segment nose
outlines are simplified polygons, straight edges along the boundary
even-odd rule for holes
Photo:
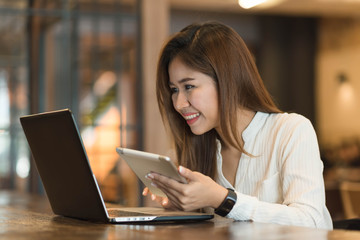
[[[179,90],[178,94],[174,95],[173,98],[173,104],[176,110],[180,111],[180,110],[189,106],[190,106],[190,104],[186,95],[180,91]]]

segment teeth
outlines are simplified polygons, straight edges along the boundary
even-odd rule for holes
[[[187,115],[189,116],[185,116],[183,117],[187,120],[190,120],[199,116],[201,114],[199,113],[195,113],[197,114]]]

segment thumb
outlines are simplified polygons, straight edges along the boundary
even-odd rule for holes
[[[178,170],[181,176],[182,176],[191,181],[195,180],[196,176],[194,173],[194,172],[187,168],[182,166],[179,166]]]

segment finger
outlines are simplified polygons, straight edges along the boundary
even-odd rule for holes
[[[163,182],[157,181],[153,178],[155,177],[150,174],[146,175],[148,176],[146,177],[153,181],[152,182],[151,184],[156,187],[163,191],[167,196],[170,195],[174,198],[174,194],[176,194],[176,191],[170,191],[172,190],[168,188],[166,184],[163,184]],[[164,202],[165,206],[167,202],[166,198],[162,197],[156,195],[151,193],[148,187],[145,187],[143,191],[143,195],[146,196],[149,194],[150,194],[151,200],[154,201],[158,202],[159,204],[163,205]]]
[[[154,194],[150,194],[150,196],[151,200],[159,204],[160,205],[162,205],[163,200],[164,202],[165,197],[161,197]]]
[[[156,173],[152,173],[147,176],[151,179],[152,179],[152,185],[156,186],[158,188],[166,194],[166,195],[171,201],[175,206],[176,208],[180,210],[182,209],[180,200],[184,194],[184,190],[185,184],[180,183],[177,181],[162,175]]]
[[[157,196],[155,194],[151,194],[151,198],[154,202],[157,198]]]
[[[194,172],[187,168],[182,166],[179,166],[178,170],[181,176],[182,176],[191,181],[197,180],[197,176]]]
[[[164,198],[151,193],[148,187],[145,187],[142,193],[143,196],[146,196],[150,194],[150,197],[152,201],[155,201],[159,203],[159,204],[163,204],[162,203],[164,200]]]
[[[164,176],[160,174],[155,173],[151,173],[151,177],[150,177],[152,181],[157,187],[161,184],[164,188],[165,187],[176,189],[181,189],[183,184],[171,178]]]
[[[161,203],[163,208],[170,210],[180,210],[179,208],[174,205],[172,201],[167,198],[165,199],[164,199],[162,203]]]
[[[167,197],[172,199],[172,201],[178,201],[177,199],[181,194],[175,190],[168,187],[166,183],[165,185],[164,183],[159,181],[153,180],[152,184],[156,185],[156,187],[163,192],[164,192]],[[151,198],[154,202],[155,200],[161,204],[162,204],[162,202],[165,198],[157,196],[153,194],[151,194]],[[166,203],[166,199],[165,202],[163,203]],[[155,183],[156,181],[156,184]]]
[[[167,198],[165,199],[161,202],[161,204],[165,209],[177,210],[181,210],[181,206],[175,199],[169,198]]]
[[[178,196],[183,194],[183,191],[182,186],[175,186],[167,182],[158,181],[154,179],[152,183],[154,183],[158,189],[159,189],[164,192],[167,196],[171,195]]]
[[[157,186],[158,190],[159,188],[168,198],[169,196],[178,197],[176,196],[180,194],[175,190],[168,187],[160,182],[158,182]]]
[[[143,196],[147,196],[149,192],[149,189],[146,187],[145,187],[142,193]]]
[[[175,190],[171,189],[167,187],[162,187],[161,182],[159,188],[159,189],[163,191],[166,194],[167,198],[168,199],[163,198],[161,202],[158,202],[165,208],[170,209],[183,210],[183,203],[181,199],[183,199],[183,195]],[[171,204],[172,206],[168,205]]]

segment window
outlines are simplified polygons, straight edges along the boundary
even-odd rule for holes
[[[117,146],[136,148],[142,148],[142,135],[141,126],[142,112],[140,100],[142,88],[140,70],[138,5],[137,1],[101,0],[88,1],[84,0],[32,1],[17,1],[0,1],[0,13],[2,20],[0,24],[0,102],[1,106],[0,115],[0,145],[6,147],[0,148],[0,172],[1,188],[20,189],[41,192],[42,188],[24,136],[18,120],[21,115],[67,108],[71,109],[79,126],[89,158],[90,163],[106,200],[134,205],[138,203],[137,191],[134,191],[137,180],[125,163],[119,160],[115,150]]]

